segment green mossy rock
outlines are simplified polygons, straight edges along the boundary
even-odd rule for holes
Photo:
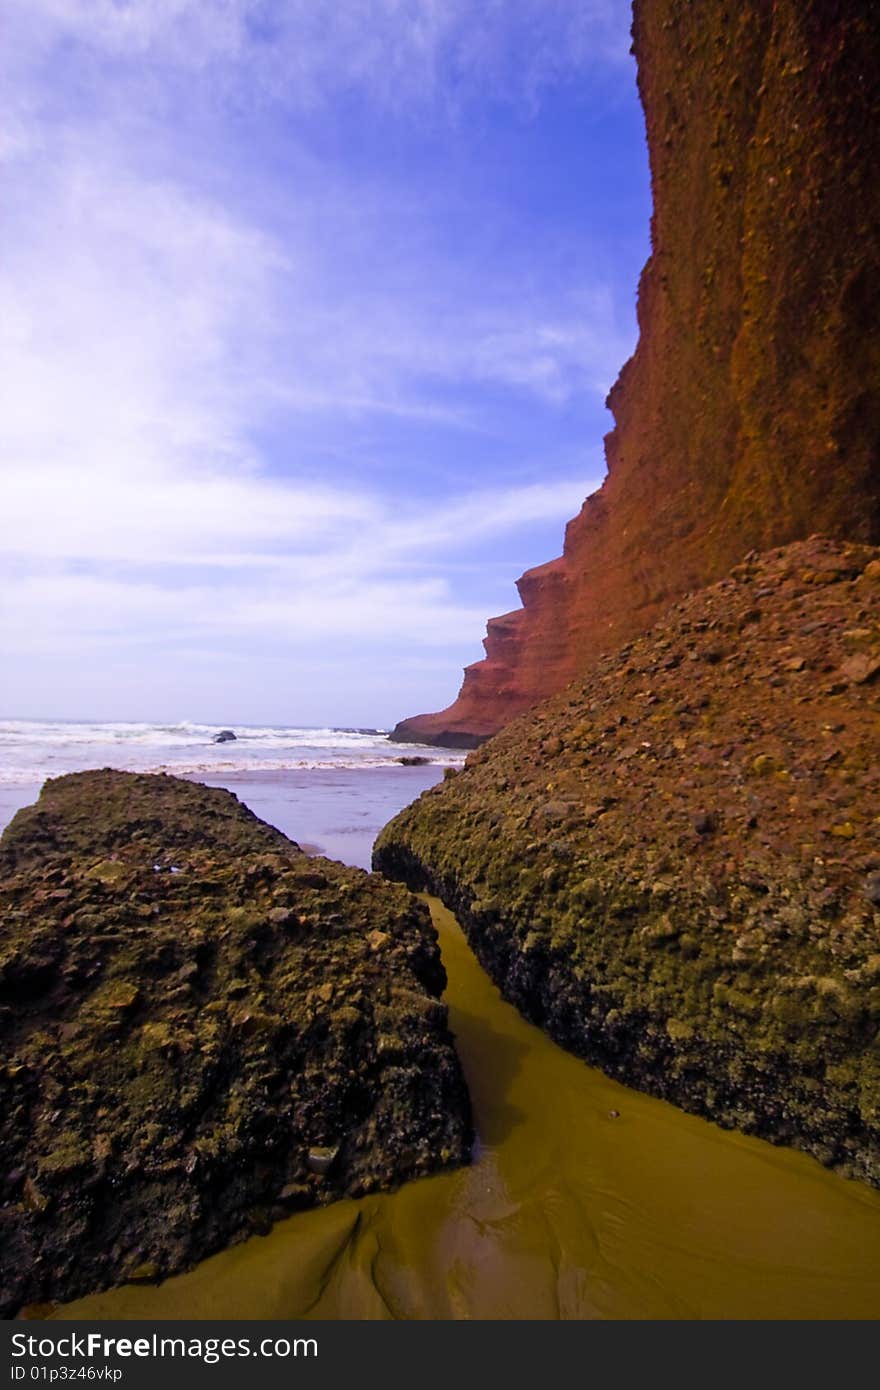
[[[751,557],[727,579],[682,601],[663,624],[600,663],[592,675],[508,726],[468,759],[459,776],[429,791],[387,826],[377,842],[373,865],[386,875],[435,892],[458,915],[479,957],[507,996],[562,1044],[620,1079],[727,1125],[807,1149],[846,1174],[880,1183],[880,682],[847,669],[855,629],[865,650],[880,653],[880,591],[876,548],[814,539]]]
[[[6,1316],[25,1303],[66,1300],[130,1278],[159,1278],[267,1225],[291,1209],[380,1189],[467,1159],[471,1136],[467,1094],[441,1002],[445,976],[428,910],[407,892],[352,868],[307,856],[279,832],[259,821],[229,793],[168,777],[102,771],[47,782],[38,804],[19,813],[0,842],[0,1105],[0,1307]]]

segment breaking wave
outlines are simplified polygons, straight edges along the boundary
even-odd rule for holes
[[[98,767],[112,767],[120,770],[198,775],[229,775],[311,769],[373,769],[397,765],[401,757],[420,757],[439,765],[459,765],[465,754],[447,750],[391,742],[384,730],[231,725],[225,726],[187,721],[172,723],[1,720],[0,725],[0,785],[29,785],[47,778]],[[226,727],[235,733],[235,741],[213,742]]]

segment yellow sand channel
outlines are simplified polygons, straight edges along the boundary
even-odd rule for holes
[[[450,1019],[471,1091],[479,1137],[478,1157],[471,1168],[407,1185],[398,1192],[296,1214],[272,1230],[156,1287],[128,1286],[57,1309],[58,1318],[574,1319],[791,1318],[880,1318],[880,1193],[834,1176],[806,1156],[728,1132],[614,1083],[561,1050],[508,1006],[477,963],[450,913],[432,901],[449,977]]]

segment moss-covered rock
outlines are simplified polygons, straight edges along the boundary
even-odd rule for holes
[[[880,686],[871,672],[851,670],[852,631],[859,631],[860,650],[880,652],[880,593],[876,549],[813,539],[745,560],[728,579],[679,603],[668,620],[601,663],[593,674],[509,726],[469,758],[458,776],[426,793],[385,828],[376,845],[374,867],[417,888],[430,887],[457,913],[478,955],[507,996],[557,1040],[618,1078],[734,1127],[810,1150],[842,1171],[880,1185],[880,737]]]
[[[446,981],[428,910],[407,893],[357,870],[307,856],[279,832],[260,822],[229,793],[166,777],[103,771],[49,781],[36,806],[19,813],[2,839],[0,896],[0,1306],[6,1314],[25,1302],[66,1299],[130,1278],[159,1278],[272,1223],[290,1209],[382,1188],[466,1160],[471,1136],[467,1095],[440,998]]]

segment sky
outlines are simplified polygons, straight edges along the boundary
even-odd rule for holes
[[[626,0],[5,0],[0,62],[3,216],[0,263],[0,638],[4,655],[0,716],[382,726],[453,700],[464,665],[481,657],[486,618],[518,606],[515,577],[560,552],[565,522],[604,477],[605,394],[636,343],[635,290],[647,251],[651,199]]]

